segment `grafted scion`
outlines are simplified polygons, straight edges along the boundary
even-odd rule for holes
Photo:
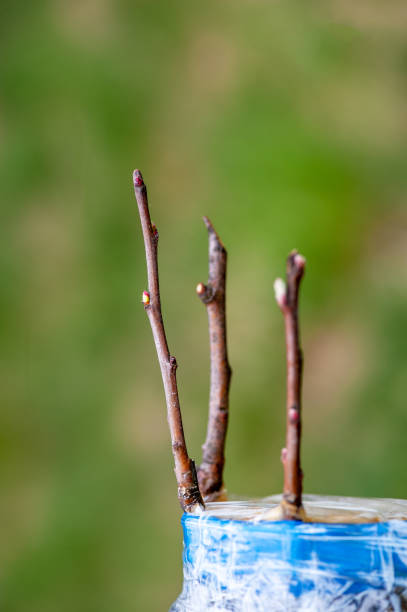
[[[209,276],[207,284],[199,283],[196,289],[198,296],[206,306],[208,315],[210,350],[210,385],[209,416],[206,440],[203,446],[203,458],[198,470],[198,478],[204,499],[212,500],[219,499],[223,490],[223,471],[225,460],[225,443],[227,430],[229,409],[229,391],[231,375],[231,369],[228,361],[226,333],[226,275],[227,253],[210,220],[204,216],[204,222],[208,230],[209,246]]]
[[[142,301],[150,322],[156,348],[162,376],[167,406],[167,417],[170,430],[175,467],[175,471],[178,487],[178,498],[182,507],[185,512],[194,512],[200,508],[205,508],[199,488],[195,465],[189,457],[184,436],[176,377],[177,363],[175,357],[170,356],[162,317],[159,284],[157,250],[159,236],[156,226],[151,221],[148,204],[147,191],[140,170],[135,170],[133,174],[133,180],[142,228],[145,247],[148,282],[148,291],[143,292]]]
[[[284,518],[289,519],[302,519],[304,515],[302,504],[302,472],[300,462],[301,428],[301,393],[303,360],[300,344],[298,313],[298,304],[300,283],[305,271],[305,258],[293,250],[287,258],[286,283],[281,279],[277,279],[274,284],[276,300],[284,316],[286,343],[287,395],[286,446],[282,449],[281,458],[284,469],[284,483],[283,498],[281,506]]]

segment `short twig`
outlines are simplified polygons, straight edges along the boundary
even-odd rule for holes
[[[148,278],[148,291],[143,293],[143,303],[151,325],[161,371],[167,406],[167,417],[170,430],[175,467],[175,471],[178,487],[178,496],[181,506],[185,512],[193,512],[204,506],[198,484],[197,476],[194,462],[189,457],[184,436],[176,378],[176,371],[177,365],[175,357],[170,356],[164,328],[161,310],[157,257],[158,235],[156,227],[152,225],[148,206],[147,191],[140,170],[134,170],[133,177],[136,197],[138,205],[145,247]]]
[[[207,286],[200,282],[197,287],[197,294],[206,306],[208,315],[210,348],[210,393],[208,426],[206,440],[203,446],[203,459],[198,471],[198,477],[200,488],[205,499],[218,499],[223,489],[223,469],[225,460],[224,451],[228,420],[229,390],[231,374],[227,353],[225,295],[227,253],[212,224],[208,218],[204,216],[204,221],[208,230],[209,242],[209,276]]]
[[[299,335],[298,306],[299,286],[305,270],[305,259],[294,250],[288,257],[287,261],[286,286],[282,279],[277,279],[274,285],[277,302],[284,316],[285,324],[287,376],[287,396],[286,447],[282,449],[281,457],[284,468],[284,487],[282,505],[283,516],[287,519],[302,519],[304,515],[302,504],[302,472],[300,464],[301,426],[301,390],[303,361]]]

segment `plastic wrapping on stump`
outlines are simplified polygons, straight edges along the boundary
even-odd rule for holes
[[[327,520],[346,517],[351,521],[376,521],[339,523],[283,521],[261,520],[277,501],[274,497],[256,502],[228,502],[208,505],[207,511],[200,515],[183,515],[182,522],[184,537],[184,580],[183,591],[169,612],[227,611],[232,612],[300,612],[407,611],[407,521],[400,519],[407,514],[407,502],[395,500],[369,500],[346,498],[322,498],[307,495],[304,506],[309,516]]]

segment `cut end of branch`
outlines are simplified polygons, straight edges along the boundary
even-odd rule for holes
[[[205,225],[209,232],[214,232],[216,233],[213,225],[209,218],[205,216],[203,216],[203,220],[205,224]]]
[[[213,225],[209,218],[205,216],[203,216],[203,220],[208,231],[210,239],[211,239],[216,243],[225,254],[226,250]]]
[[[143,291],[142,298],[142,304],[143,302],[144,306],[148,306],[150,303],[150,296],[149,292],[145,291]]]
[[[140,170],[136,169],[135,169],[133,173],[133,180],[134,186],[135,188],[144,186],[144,181],[141,173]]]
[[[286,285],[282,278],[277,278],[274,283],[274,286],[275,298],[279,307],[282,309],[286,306]]]

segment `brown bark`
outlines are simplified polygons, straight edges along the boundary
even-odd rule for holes
[[[282,460],[284,468],[284,486],[282,506],[284,518],[289,519],[303,519],[302,496],[302,472],[300,462],[301,428],[301,393],[303,360],[300,345],[298,313],[298,303],[300,283],[305,270],[305,259],[294,250],[287,258],[286,288],[279,278],[275,285],[277,301],[284,316],[285,324],[287,381],[286,447],[282,450]]]
[[[204,509],[204,505],[199,488],[195,466],[194,462],[189,458],[185,441],[182,422],[176,377],[177,364],[175,357],[170,355],[162,317],[159,284],[157,252],[158,240],[158,232],[152,224],[148,207],[147,190],[139,170],[135,170],[133,174],[134,185],[141,223],[145,247],[148,281],[148,292],[143,292],[143,303],[151,326],[162,376],[167,406],[167,417],[171,436],[172,448],[175,465],[175,473],[178,486],[178,498],[182,507],[185,512],[193,512],[200,507]]]
[[[209,416],[206,440],[203,446],[203,458],[198,470],[198,480],[203,495],[206,500],[218,499],[223,489],[223,471],[225,460],[225,442],[227,430],[229,410],[229,392],[231,372],[227,354],[225,289],[226,279],[227,253],[212,224],[208,218],[204,216],[204,221],[208,230],[209,244],[209,276],[207,286],[200,282],[197,287],[197,293],[201,300],[206,305],[208,317],[210,350],[210,385]]]

